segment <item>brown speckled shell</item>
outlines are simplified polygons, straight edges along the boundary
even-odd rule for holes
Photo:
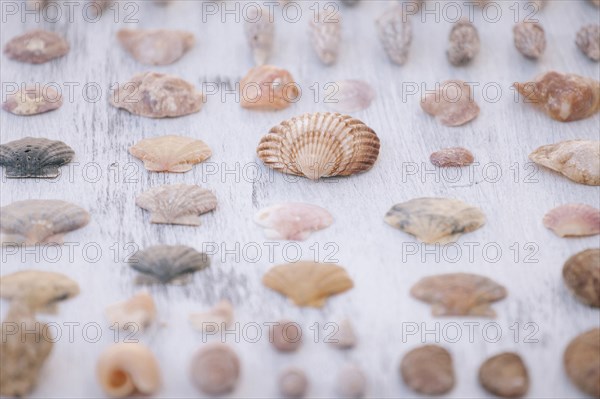
[[[69,51],[69,44],[60,36],[56,33],[44,30],[36,29],[19,36],[13,38],[5,44],[4,52],[7,57],[21,62],[36,64],[41,64],[66,55]]]
[[[455,66],[465,65],[466,64],[476,57],[480,50],[480,41],[478,32],[475,26],[467,20],[462,20],[453,25],[449,37],[449,44],[447,52],[447,56],[450,63]]]
[[[461,147],[452,147],[450,148],[446,148],[435,152],[431,154],[430,159],[431,163],[436,166],[441,167],[458,167],[467,166],[473,163],[474,157],[472,153],[468,149]]]
[[[529,378],[527,369],[519,354],[506,352],[491,357],[482,364],[479,370],[479,380],[481,385],[489,392],[494,395],[502,397],[521,397],[525,396],[529,388]]]
[[[590,59],[594,61],[600,61],[600,24],[589,24],[582,27],[578,32],[576,38],[576,43],[579,49]]]
[[[574,385],[578,387],[581,391],[596,398],[600,396],[600,328],[595,328],[576,337],[570,342],[565,351],[563,357],[564,366],[567,375]]]
[[[562,273],[565,284],[578,300],[585,304],[596,308],[600,307],[600,249],[596,248],[582,251],[570,257],[564,264]]]
[[[28,85],[23,89],[11,94],[7,95],[2,107],[6,111],[16,115],[28,116],[35,115],[55,110],[61,107],[63,103],[62,95],[52,87],[46,86],[39,84]]]
[[[412,390],[425,395],[441,395],[447,393],[454,387],[455,381],[454,371],[451,354],[445,349],[436,345],[424,345],[408,352],[403,358],[400,365],[400,372],[404,381]]]
[[[513,27],[514,41],[515,46],[520,53],[529,58],[536,59],[542,55],[546,47],[546,43],[545,32],[543,28],[539,23],[529,22],[520,22]]]
[[[553,144],[541,146],[528,156],[534,162],[563,174],[565,176],[578,183],[597,186],[600,185],[600,141],[586,140],[569,140]]]

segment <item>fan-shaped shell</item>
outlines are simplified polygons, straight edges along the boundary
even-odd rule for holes
[[[162,283],[167,283],[186,275],[199,271],[210,266],[210,260],[205,253],[201,253],[190,247],[184,246],[156,245],[139,252],[133,257],[128,262],[131,267],[137,271]]]
[[[299,87],[288,70],[269,65],[262,65],[251,69],[245,77],[241,80],[240,84],[241,98],[240,103],[243,108],[263,110],[280,110],[289,107],[291,103],[297,101],[299,94]]]
[[[563,266],[563,276],[565,284],[580,302],[595,307],[600,307],[600,249],[588,249],[580,252],[570,257]]]
[[[541,146],[528,156],[534,162],[558,172],[578,183],[597,186],[600,185],[600,141],[586,140],[570,140],[553,144]]]
[[[204,332],[215,332],[219,330],[224,326],[227,327],[234,321],[234,310],[232,304],[226,300],[219,301],[220,302],[207,312],[190,314],[189,319],[193,327],[197,330]]]
[[[6,43],[4,51],[8,58],[22,62],[36,64],[44,63],[67,54],[69,50],[69,44],[59,35],[53,32],[39,29],[36,29],[15,37]]]
[[[142,394],[149,395],[157,392],[161,384],[161,379],[159,365],[151,350],[141,343],[118,343],[108,347],[101,355],[97,364],[97,376],[102,389],[109,395],[113,397],[125,397],[137,392]]]
[[[333,218],[329,212],[323,208],[315,205],[302,203],[286,203],[274,205],[261,210],[255,215],[254,220],[259,225],[264,228],[266,236],[271,239],[298,240],[304,240],[308,238],[312,232],[320,230],[329,227],[333,222]]]
[[[0,145],[0,165],[6,167],[6,176],[10,178],[55,178],[59,176],[59,172],[58,168],[70,162],[73,158],[75,153],[72,148],[61,141],[56,141],[43,138],[37,138],[28,137]]]
[[[543,221],[544,226],[552,231],[561,237],[569,237],[588,236],[600,234],[600,210],[591,206],[584,204],[565,204],[551,210],[544,216]]]
[[[325,100],[325,104],[331,109],[338,112],[351,113],[363,110],[369,107],[375,97],[375,91],[368,83],[358,80],[343,80],[333,83],[336,90],[333,94],[333,98]]]
[[[507,293],[506,289],[489,278],[475,274],[461,273],[452,273],[426,277],[415,284],[411,289],[411,295],[417,299],[431,304],[433,316],[468,316],[495,317],[497,313],[490,307],[490,303],[506,298]]]
[[[328,297],[337,294],[347,291],[353,287],[353,282],[344,268],[331,264],[326,264],[311,262],[299,262],[294,264],[279,265],[272,268],[263,276],[263,284],[268,287],[286,296],[298,306],[323,307]]]
[[[600,328],[595,328],[574,338],[569,344],[564,352],[563,359],[565,370],[571,382],[583,392],[594,397],[600,397]]]
[[[436,85],[436,89],[432,92],[426,93],[420,104],[423,111],[435,117],[442,125],[454,127],[463,125],[474,119],[479,115],[480,109],[472,95],[471,88],[466,82],[459,80],[449,80],[444,82],[440,85]]]
[[[403,358],[400,365],[400,372],[404,381],[410,388],[419,393],[426,395],[441,395],[450,391],[455,386],[455,376],[451,354],[445,349],[436,345],[424,345],[408,352]]]
[[[273,127],[268,134],[261,139],[257,151],[259,157],[267,166],[284,173],[316,179],[323,177],[346,176],[366,171],[372,168],[379,154],[380,142],[375,132],[361,121],[348,116],[335,113],[315,113],[302,115],[283,122],[277,126]]]
[[[342,367],[337,376],[337,391],[341,398],[355,398],[355,399],[364,397],[367,387],[367,378],[363,370],[354,364],[347,364]]]
[[[208,395],[220,395],[228,393],[234,389],[238,382],[240,374],[240,362],[238,356],[231,348],[224,344],[220,343],[211,343],[201,347],[192,359],[191,368],[191,377],[194,384],[200,391]]]
[[[430,244],[438,243],[443,244],[454,242],[463,234],[477,230],[485,223],[485,216],[480,209],[469,205],[459,200],[444,198],[417,198],[406,202],[394,205],[388,212],[384,219],[386,223],[405,232],[413,235],[423,242]]]
[[[195,43],[195,39],[193,34],[189,32],[178,30],[152,29],[151,30],[139,29],[122,29],[117,32],[117,37],[122,46],[139,62],[148,65],[168,65],[173,63],[180,59]]]
[[[203,141],[182,136],[169,135],[159,137],[144,139],[140,141],[129,149],[130,153],[144,162],[144,166],[148,171],[163,172],[170,172],[183,173],[191,170],[193,165],[204,161],[212,155],[211,149]]]
[[[65,201],[57,200],[25,200],[14,202],[0,209],[0,231],[5,234],[3,243],[16,243],[30,245],[53,243],[62,244],[64,234],[78,229],[88,224],[90,219],[89,213],[80,207]]]
[[[337,61],[341,40],[341,18],[339,13],[335,12],[318,12],[315,19],[311,19],[310,24],[311,42],[314,50],[323,64],[330,65]]]
[[[479,380],[481,385],[489,392],[494,395],[502,397],[521,397],[525,396],[529,388],[529,378],[526,366],[521,358],[518,354],[506,352],[491,357],[482,364],[479,370]]]
[[[390,60],[397,65],[401,65],[405,64],[408,58],[412,39],[412,27],[411,22],[408,16],[402,12],[403,6],[397,5],[390,9],[386,10],[376,22],[378,30],[379,38]]]
[[[52,87],[48,87],[37,84],[33,85],[28,85],[14,93],[7,95],[2,107],[6,111],[16,115],[23,115],[23,116],[40,114],[61,108],[63,102],[62,95]]]
[[[215,209],[217,205],[217,200],[214,194],[210,190],[204,189],[196,185],[177,184],[175,185],[165,185],[151,189],[137,197],[136,202],[138,206],[151,212],[151,223],[162,224],[175,224],[197,226],[201,225],[199,215],[209,212]]]
[[[106,317],[111,325],[117,324],[121,328],[127,329],[132,325],[136,327],[136,331],[141,331],[152,324],[156,317],[156,305],[151,295],[147,292],[141,292],[126,300],[109,306],[105,311]]]
[[[244,30],[248,44],[252,52],[253,58],[256,65],[264,65],[268,60],[272,51],[274,40],[274,24],[271,20],[270,11],[262,7],[249,7],[245,20]]]
[[[292,399],[304,397],[309,387],[309,382],[307,376],[302,370],[295,368],[288,368],[281,373],[278,381],[279,391],[282,397]]]

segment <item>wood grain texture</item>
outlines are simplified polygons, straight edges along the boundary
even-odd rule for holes
[[[232,90],[253,63],[240,23],[231,14],[223,24],[219,15],[203,17],[203,1],[176,1],[168,7],[122,1],[117,22],[111,12],[95,23],[81,17],[82,7],[75,7],[73,23],[63,15],[57,22],[37,21],[32,13],[23,17],[21,1],[17,15],[9,15],[3,1],[1,43],[36,26],[62,33],[71,44],[71,52],[62,59],[42,65],[21,64],[1,56],[3,99],[10,82],[57,82],[66,100],[60,110],[28,118],[0,112],[2,143],[30,135],[63,140],[76,150],[75,163],[56,181],[2,180],[1,205],[28,198],[66,199],[89,209],[93,221],[85,228],[67,236],[75,253],[71,260],[66,247],[57,257],[55,247],[31,252],[3,249],[2,274],[30,268],[64,272],[79,282],[82,295],[60,306],[59,314],[40,317],[60,325],[62,334],[43,370],[34,397],[103,397],[95,377],[95,364],[100,352],[115,339],[102,313],[106,306],[136,293],[135,274],[123,261],[132,248],[161,244],[187,244],[200,250],[218,248],[210,268],[197,274],[188,286],[152,287],[162,324],[135,337],[150,346],[160,361],[165,380],[159,397],[198,397],[187,375],[191,355],[202,343],[202,336],[190,327],[187,314],[207,309],[224,297],[233,302],[241,331],[253,339],[255,331],[250,323],[273,322],[285,317],[302,324],[305,343],[297,354],[279,354],[269,346],[264,326],[262,339],[255,343],[229,333],[226,338],[242,357],[242,377],[234,397],[277,397],[276,376],[284,367],[294,365],[305,369],[311,381],[310,396],[335,397],[335,374],[345,362],[357,362],[369,376],[368,397],[415,397],[400,380],[398,368],[401,356],[423,341],[435,342],[434,334],[423,335],[423,329],[440,329],[440,343],[453,354],[458,384],[448,397],[485,397],[477,381],[477,368],[488,357],[506,349],[520,352],[531,375],[530,397],[581,397],[562,371],[562,352],[571,338],[600,324],[598,310],[583,306],[569,294],[560,277],[564,260],[578,251],[599,245],[598,237],[562,240],[543,227],[541,219],[550,208],[573,201],[600,207],[599,188],[578,185],[551,171],[529,167],[527,155],[540,145],[570,139],[599,139],[600,116],[566,124],[555,122],[528,105],[516,101],[510,85],[551,69],[598,78],[600,67],[583,56],[573,42],[580,25],[598,22],[598,9],[586,1],[550,1],[536,16],[547,31],[547,51],[536,63],[523,58],[512,45],[513,3],[525,14],[522,2],[501,2],[502,18],[490,24],[474,9],[483,49],[472,65],[456,68],[447,63],[445,52],[450,23],[432,13],[413,18],[414,39],[408,63],[401,68],[389,62],[379,42],[373,21],[392,1],[365,1],[355,8],[340,8],[343,18],[343,44],[337,64],[324,68],[310,48],[308,29],[312,2],[301,2],[303,17],[296,23],[287,23],[276,8],[276,43],[271,63],[289,69],[304,90],[301,100],[284,112],[255,112],[241,109]],[[364,79],[374,87],[378,95],[370,109],[354,114],[378,132],[383,147],[378,161],[370,172],[349,178],[317,182],[287,177],[268,170],[255,157],[256,144],[270,127],[296,114],[324,110],[324,84],[341,79]],[[413,238],[384,224],[383,216],[393,204],[422,196],[451,196],[482,208],[489,219],[482,229],[462,237],[456,245],[426,253]],[[110,86],[146,69],[175,74],[202,88],[208,82],[221,86],[198,114],[169,120],[153,120],[135,116],[107,105]],[[496,320],[431,318],[430,307],[409,297],[409,288],[424,275],[458,271],[481,273],[508,287],[509,297],[493,305],[499,316]],[[302,259],[314,259],[316,247],[321,261],[335,249],[334,259],[346,268],[356,284],[354,290],[331,299],[323,309],[299,309],[261,285],[261,276],[273,265],[295,257],[299,247]],[[215,192],[220,203],[216,211],[203,217],[199,228],[150,225],[149,214],[134,205],[137,194],[163,183],[196,183]],[[281,201],[303,201],[323,206],[335,216],[335,224],[299,244],[280,243],[270,260],[268,242],[251,218],[258,209]],[[185,174],[148,173],[126,150],[139,139],[166,134],[179,134],[202,139],[214,150],[211,160]],[[197,46],[173,66],[149,68],[135,62],[116,42],[115,32],[122,27],[187,29],[196,35]],[[420,89],[453,77],[476,83],[475,96],[482,110],[476,121],[459,128],[445,128],[419,109]],[[450,146],[463,146],[471,150],[480,164],[458,178],[441,174],[427,161],[431,152]],[[341,352],[323,342],[323,325],[346,316],[352,318],[360,341],[355,350]],[[85,101],[81,90],[86,83],[100,90],[98,102]],[[86,323],[98,323],[102,336],[94,343],[95,328],[89,324],[86,341],[82,331]],[[139,23],[124,23],[125,15],[135,10]],[[320,322],[320,339],[314,342],[311,326]],[[465,322],[477,323],[472,343]],[[402,330],[416,325],[421,331],[408,337]],[[78,322],[71,340],[65,322]],[[500,87],[503,94],[493,101],[484,99],[495,96],[493,87]],[[219,8],[235,6],[235,1],[213,3]],[[70,99],[64,82],[76,85]],[[407,95],[407,87],[419,87],[419,94]],[[497,327],[503,333],[497,342],[491,342]],[[537,325],[534,343],[525,340]],[[498,323],[488,327],[487,341],[481,332],[489,322]],[[462,337],[453,343],[457,324]],[[322,91],[315,102],[314,83]],[[521,333],[515,343],[514,324]],[[95,247],[102,250],[96,261]]]

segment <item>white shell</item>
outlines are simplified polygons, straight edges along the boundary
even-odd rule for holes
[[[105,315],[111,325],[117,323],[119,328],[127,329],[131,326],[135,328],[135,331],[140,331],[152,324],[156,317],[156,306],[152,297],[148,292],[139,292],[128,300],[110,305],[105,311]]]
[[[412,27],[407,15],[402,12],[402,6],[397,5],[387,10],[376,22],[379,38],[390,60],[397,65],[401,65],[405,64],[408,58],[412,39]]]
[[[312,45],[319,59],[326,65],[331,65],[337,60],[341,41],[341,26],[340,16],[338,12],[324,13],[319,12],[317,20],[311,19],[310,25],[311,33],[311,39]]]
[[[264,65],[268,60],[272,51],[274,40],[274,24],[270,19],[269,10],[264,8],[250,7],[248,9],[248,14],[245,18],[245,26],[244,26],[246,38],[253,55],[254,61],[256,65]]]
[[[189,315],[189,320],[193,327],[195,329],[202,332],[214,332],[219,331],[221,327],[230,325],[234,320],[234,312],[232,304],[226,300],[222,300],[209,311],[202,313],[194,313]]]
[[[553,144],[541,146],[528,156],[534,162],[558,172],[575,182],[583,184],[596,186],[600,185],[600,141],[584,140],[569,140]]]
[[[261,210],[255,215],[254,220],[259,225],[264,228],[265,234],[269,239],[297,240],[301,241],[307,239],[311,233],[329,227],[333,222],[333,218],[329,212],[323,208],[315,205],[302,203],[286,203],[272,206]]]

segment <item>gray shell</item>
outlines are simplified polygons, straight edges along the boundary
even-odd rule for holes
[[[61,141],[56,141],[43,138],[37,138],[28,137],[0,145],[0,165],[6,167],[6,176],[10,178],[55,178],[59,176],[59,172],[58,168],[70,162],[73,158],[75,153],[72,148]]]
[[[139,252],[128,261],[129,265],[135,270],[161,283],[167,283],[184,276],[201,270],[210,266],[210,260],[205,253],[201,253],[190,247],[184,246],[156,245]]]
[[[385,12],[376,22],[379,38],[388,56],[392,62],[398,65],[403,65],[407,61],[412,40],[412,27],[407,15],[402,12],[402,7],[397,5]]]

